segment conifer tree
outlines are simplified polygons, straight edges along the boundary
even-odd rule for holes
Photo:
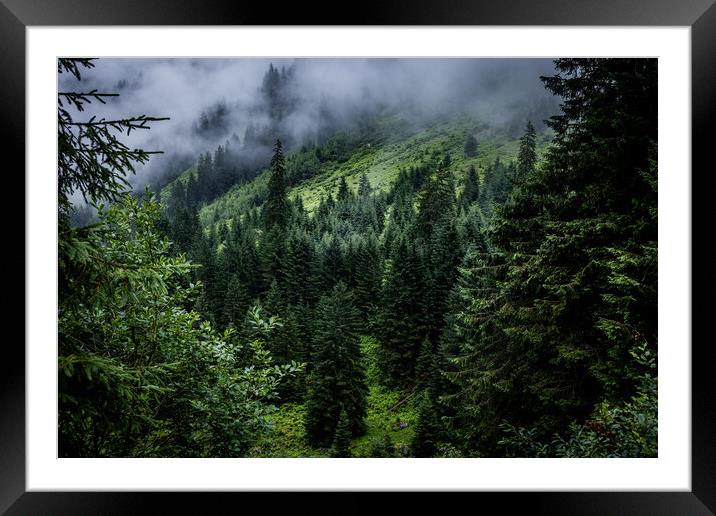
[[[365,198],[369,196],[372,192],[372,188],[370,182],[366,173],[362,173],[359,181],[358,192],[358,196],[361,198]]]
[[[197,180],[196,173],[191,173],[188,178],[186,186],[185,199],[187,207],[192,208],[196,206],[200,201],[200,194],[198,185]]]
[[[455,188],[452,174],[449,168],[451,158],[447,154],[433,177],[423,184],[416,221],[416,240],[424,252],[426,264],[424,281],[425,289],[423,303],[430,307],[431,317],[426,321],[428,336],[435,343],[442,327],[447,296],[452,287],[459,258],[459,245],[455,220]]]
[[[508,170],[511,165],[505,165],[498,155],[494,162],[486,168],[482,188],[480,192],[480,206],[483,213],[488,217],[492,217],[496,205],[503,204],[512,188],[509,177],[514,177],[515,173]]]
[[[466,157],[471,158],[476,156],[478,144],[477,140],[473,134],[469,133],[466,138],[466,141],[464,147],[464,152]]]
[[[441,428],[441,424],[434,409],[436,402],[432,397],[432,393],[425,388],[421,393],[422,396],[418,402],[418,416],[414,435],[411,443],[415,457],[433,457],[436,453]]]
[[[347,275],[346,265],[343,246],[339,236],[326,236],[323,241],[322,246],[322,289],[329,290],[340,281],[344,281]]]
[[[414,454],[418,457],[428,457],[435,456],[441,443],[446,443],[455,440],[449,421],[455,418],[455,410],[442,398],[455,394],[454,386],[444,374],[455,370],[453,360],[456,355],[455,347],[443,337],[438,345],[432,344],[428,339],[424,340],[418,362],[416,380],[416,388],[419,393],[419,398],[417,403],[418,415],[413,439],[411,443]],[[453,335],[446,329],[447,334]]]
[[[196,209],[193,207],[189,208],[180,208],[171,220],[169,230],[173,245],[173,250],[175,254],[182,253],[190,254],[196,240],[201,238],[201,227]]]
[[[176,181],[171,185],[169,199],[167,203],[166,214],[171,220],[182,210],[186,210],[188,206],[187,197],[188,199],[187,188],[181,181]]]
[[[293,230],[287,239],[285,263],[282,272],[282,286],[284,297],[288,304],[313,303],[317,300],[320,288],[322,284],[320,276],[321,272],[317,259],[314,243],[306,232],[299,230]]]
[[[446,220],[454,218],[455,196],[455,190],[454,179],[449,167],[450,157],[447,155],[433,176],[426,181],[421,192],[416,223],[417,237],[426,243],[430,241],[434,228],[438,227]]]
[[[478,175],[474,165],[471,165],[465,177],[461,194],[459,200],[459,206],[465,211],[470,205],[478,200],[480,196],[480,184]]]
[[[354,270],[354,285],[353,289],[355,297],[356,306],[359,310],[361,314],[361,318],[364,323],[368,322],[378,306],[379,302],[381,282],[382,264],[378,239],[372,232],[365,239],[361,239],[356,254]]]
[[[289,213],[286,194],[285,173],[285,160],[282,149],[282,145],[280,140],[276,140],[274,148],[274,153],[270,163],[271,173],[268,188],[268,196],[263,209],[264,228],[267,230],[277,227],[284,228],[288,220]]]
[[[361,357],[359,345],[359,326],[358,313],[353,304],[352,296],[344,283],[340,282],[334,287],[329,295],[323,297],[317,306],[316,315],[314,347],[311,359],[312,367],[308,382],[308,390],[306,400],[306,429],[310,443],[319,446],[328,446],[333,442],[342,409],[346,414],[351,437],[357,435],[364,431],[364,420],[366,413],[366,397],[367,391],[364,368]]]
[[[339,186],[336,200],[340,203],[346,203],[350,201],[352,197],[352,193],[349,188],[346,181],[345,176],[341,176],[339,182]]]
[[[72,91],[58,92],[58,196],[60,216],[64,218],[72,211],[71,195],[76,192],[87,202],[113,201],[119,198],[122,191],[130,186],[126,176],[134,173],[136,166],[147,162],[151,155],[162,152],[130,148],[118,139],[116,135],[136,129],[148,129],[150,123],[169,119],[143,116],[118,119],[92,119],[80,122],[73,120],[71,110],[82,111],[94,101],[105,103],[107,98],[119,96],[115,93],[103,93],[93,90],[89,92]],[[58,74],[69,73],[79,82],[82,78],[83,68],[90,69],[94,67],[93,59],[79,58],[75,59],[58,59]]]
[[[338,458],[345,458],[351,456],[350,448],[351,440],[350,420],[345,410],[341,408],[341,410],[333,442],[332,452],[332,456]]]
[[[459,253],[460,247],[455,220],[444,220],[434,231],[432,238],[428,245],[429,255],[427,279],[426,306],[430,307],[432,316],[429,320],[427,326],[428,336],[435,343],[443,327],[449,293],[455,280],[460,259]]]
[[[212,157],[208,152],[200,156],[197,165],[197,182],[196,186],[197,194],[196,194],[198,202],[204,202],[212,198],[215,184],[215,180]]]
[[[536,131],[530,120],[528,121],[526,127],[524,135],[520,138],[520,148],[517,161],[517,175],[516,179],[518,183],[523,183],[529,174],[533,172],[537,162],[536,145]]]
[[[247,289],[240,280],[238,273],[233,273],[230,278],[223,303],[223,321],[227,324],[231,324],[238,328],[242,323],[250,304],[249,294]]]
[[[568,59],[556,61],[557,75],[543,79],[549,90],[563,97],[562,112],[548,122],[555,131],[555,140],[545,157],[544,166],[536,169],[498,212],[489,262],[462,269],[461,274],[481,282],[484,286],[464,290],[465,301],[457,316],[464,329],[459,370],[453,376],[459,387],[464,442],[484,453],[496,453],[495,444],[503,419],[517,426],[530,427],[536,440],[553,434],[555,428],[566,429],[570,422],[587,416],[601,400],[624,400],[632,393],[639,366],[629,355],[636,343],[630,335],[640,335],[650,348],[656,349],[656,295],[648,285],[655,285],[656,262],[649,259],[656,247],[656,224],[649,207],[655,207],[653,152],[656,135],[656,61],[647,59]],[[621,253],[629,253],[631,273],[619,266]],[[632,300],[615,312],[612,302],[619,298]]]
[[[379,318],[379,331],[381,343],[381,367],[384,373],[386,383],[407,385],[414,377],[421,343],[427,332],[428,323],[425,303],[426,293],[424,262],[415,245],[404,235],[400,235],[394,243],[386,270],[384,284],[381,294],[381,302]]]
[[[283,279],[287,256],[287,227],[290,215],[290,208],[287,198],[285,180],[285,161],[280,140],[276,140],[273,157],[271,161],[271,175],[269,179],[267,199],[262,209],[262,218],[261,223],[263,231],[259,243],[258,256],[260,264],[260,290],[268,289],[274,281],[279,281]]]

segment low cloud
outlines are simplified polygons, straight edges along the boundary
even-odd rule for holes
[[[144,114],[149,116],[170,117],[169,121],[154,123],[150,131],[135,131],[122,139],[129,145],[166,153],[156,156],[131,179],[135,186],[141,186],[156,176],[185,166],[203,152],[210,151],[233,135],[241,141],[248,126],[265,127],[271,122],[261,84],[270,65],[289,74],[288,87],[291,108],[281,115],[281,136],[297,143],[313,135],[327,118],[339,125],[347,123],[360,114],[396,109],[417,124],[439,114],[454,112],[468,112],[498,128],[514,131],[523,127],[529,117],[537,124],[557,110],[558,100],[544,89],[539,76],[553,74],[552,60],[543,59],[362,59],[148,59],[108,58],[96,60],[94,69],[85,70],[80,84],[68,74],[60,74],[60,90],[98,90],[102,92],[116,92],[121,95],[103,104],[94,104],[77,118],[93,116],[112,118]]]

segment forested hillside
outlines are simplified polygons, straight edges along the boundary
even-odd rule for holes
[[[105,100],[96,93],[60,93],[60,186],[59,427],[61,456],[444,457],[635,457],[656,455],[657,254],[656,59],[560,59],[542,82],[561,102],[559,112],[548,119],[524,119],[520,130],[465,112],[434,113],[417,121],[406,106],[367,110],[337,124],[325,111],[317,131],[299,141],[286,122],[300,100],[291,88],[293,69],[268,68],[261,88],[266,125],[249,124],[242,137],[225,133],[223,108],[203,114],[193,131],[226,137],[222,143],[197,155],[195,164],[170,181],[156,182],[158,193],[128,194],[125,176],[151,155],[125,146],[112,134],[163,120],[143,117],[118,121],[115,128],[99,119],[78,126],[64,105]],[[69,197],[78,192],[98,207],[98,223],[82,226]],[[94,65],[88,60],[61,60],[59,71],[79,77]]]

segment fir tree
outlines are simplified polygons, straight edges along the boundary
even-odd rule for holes
[[[435,402],[429,390],[425,389],[418,403],[418,415],[415,430],[411,444],[415,457],[433,457],[437,451],[437,446],[440,432],[442,427],[434,409]]]
[[[345,176],[341,176],[339,182],[339,186],[337,195],[337,199],[336,199],[338,203],[345,203],[349,202],[352,198],[352,193],[349,188],[346,181]]]
[[[280,140],[276,140],[273,156],[271,160],[271,174],[268,187],[268,196],[263,209],[264,226],[267,230],[276,227],[282,228],[287,224],[289,213],[286,194],[285,175],[285,161],[282,150],[282,145]]]
[[[359,181],[358,192],[358,196],[361,198],[365,198],[371,195],[372,189],[370,182],[366,173],[362,173]]]
[[[480,182],[474,165],[471,165],[465,177],[461,194],[459,200],[459,204],[462,209],[467,209],[470,205],[478,200],[480,196]]]
[[[361,314],[361,318],[365,324],[370,320],[376,309],[379,303],[381,282],[382,264],[378,239],[372,233],[366,238],[361,240],[357,249],[354,270],[354,285],[353,289],[355,297],[356,306],[359,310]]]
[[[236,327],[240,326],[244,319],[250,303],[249,293],[247,289],[239,279],[239,274],[233,273],[229,280],[223,304],[223,319],[226,324],[231,324]]]
[[[427,332],[427,315],[425,306],[426,292],[424,262],[415,245],[405,235],[401,235],[393,244],[382,292],[378,328],[381,341],[381,364],[386,382],[405,385],[411,382],[414,376],[421,343]]]
[[[426,262],[425,276],[423,282],[426,288],[423,303],[430,308],[432,315],[426,322],[428,337],[435,342],[442,327],[446,299],[454,280],[456,268],[459,261],[459,245],[455,223],[455,188],[452,174],[449,169],[450,163],[449,155],[446,155],[435,175],[424,184],[421,194],[416,223],[416,241],[424,250]]]
[[[439,227],[444,221],[454,218],[455,196],[454,178],[449,168],[449,155],[447,155],[433,177],[426,181],[421,192],[416,223],[417,237],[426,243],[430,241],[434,228]]]
[[[516,181],[521,184],[533,172],[537,162],[536,145],[536,133],[531,121],[528,121],[526,127],[524,135],[520,138],[520,148],[517,163],[517,174]]]
[[[350,447],[351,441],[351,431],[350,426],[351,422],[345,410],[341,408],[332,448],[332,457],[341,458],[351,457]]]
[[[501,421],[532,428],[535,438],[547,437],[557,428],[565,429],[572,420],[586,418],[600,400],[629,399],[640,366],[630,356],[637,333],[650,348],[656,349],[656,310],[655,281],[656,220],[650,207],[655,207],[653,144],[656,140],[656,61],[647,59],[568,59],[556,61],[557,75],[543,79],[549,90],[563,97],[562,112],[549,121],[556,137],[541,166],[534,171],[498,212],[489,262],[462,271],[485,283],[482,287],[464,291],[465,303],[458,313],[467,332],[461,345],[461,370],[454,375],[460,390],[463,439],[483,453],[493,453]],[[632,300],[615,311],[615,300]],[[624,257],[631,265],[622,268]]]
[[[465,156],[471,158],[476,157],[478,144],[477,140],[473,134],[469,133],[466,138],[464,149]]]
[[[343,244],[337,236],[328,236],[323,240],[322,251],[322,289],[329,290],[340,281],[345,280],[347,275]]]
[[[308,234],[299,230],[294,230],[289,236],[286,246],[285,264],[282,270],[283,275],[281,284],[284,291],[284,297],[289,304],[312,303],[317,299],[319,290],[322,284],[320,276],[321,271],[313,242]]]
[[[311,360],[312,368],[308,381],[308,389],[306,401],[306,429],[310,442],[317,446],[328,446],[333,441],[342,409],[346,414],[351,436],[359,435],[364,429],[364,420],[366,413],[366,399],[367,389],[365,381],[365,374],[360,354],[358,313],[354,306],[352,297],[342,281],[332,290],[331,294],[322,298],[317,307],[315,330],[314,349]]]
[[[146,163],[152,154],[161,153],[160,151],[148,151],[130,148],[118,139],[116,135],[136,129],[148,129],[150,123],[169,119],[162,118],[142,116],[114,120],[96,119],[80,122],[72,120],[71,109],[81,112],[94,101],[105,103],[107,98],[116,97],[117,93],[99,93],[95,90],[86,92],[58,92],[58,197],[61,216],[66,216],[72,210],[70,198],[76,191],[86,202],[117,201],[121,192],[129,186],[126,176],[135,172],[135,166]],[[58,64],[58,74],[71,73],[77,81],[81,80],[82,68],[90,69],[95,66],[92,59],[59,59]]]
[[[213,162],[210,154],[207,152],[206,154],[200,155],[197,165],[197,179],[196,188],[197,192],[196,197],[198,202],[205,202],[213,197],[215,181]]]

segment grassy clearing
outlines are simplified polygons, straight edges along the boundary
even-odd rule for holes
[[[312,211],[318,204],[321,195],[330,192],[335,194],[339,177],[344,176],[349,186],[355,191],[361,174],[365,172],[374,188],[384,191],[388,191],[396,179],[401,168],[408,168],[419,165],[427,160],[434,153],[444,154],[449,152],[453,160],[453,169],[459,174],[466,171],[471,164],[481,171],[498,157],[509,161],[517,156],[520,141],[510,139],[504,135],[490,134],[484,131],[479,123],[464,118],[459,120],[443,121],[422,129],[409,136],[387,142],[383,145],[365,145],[352,154],[350,159],[342,163],[325,163],[319,174],[292,189],[293,196],[300,196],[307,210]],[[473,158],[469,158],[464,155],[464,145],[466,137],[470,132],[484,135],[485,139],[479,143],[477,155]]]
[[[373,442],[382,438],[387,434],[396,447],[406,449],[412,439],[417,416],[410,393],[387,389],[378,384],[377,356],[378,342],[371,337],[362,337],[361,347],[365,361],[369,391],[367,402],[366,433],[352,440],[352,452],[354,457],[370,457]],[[330,450],[313,448],[307,442],[304,426],[305,407],[301,404],[295,403],[285,403],[269,417],[274,429],[251,451],[253,457],[330,457]]]
[[[505,162],[515,159],[519,151],[519,139],[492,130],[483,123],[464,116],[459,118],[436,121],[429,126],[412,130],[400,129],[382,143],[366,143],[355,149],[347,160],[342,162],[328,161],[321,164],[317,173],[289,190],[289,196],[294,199],[300,197],[307,211],[311,212],[317,207],[321,197],[329,192],[335,195],[340,177],[345,177],[350,188],[356,191],[361,174],[365,172],[374,188],[383,191],[389,191],[401,169],[419,165],[428,160],[433,153],[450,153],[457,182],[471,165],[475,166],[479,175],[498,157]],[[251,182],[235,186],[222,196],[200,209],[200,220],[204,227],[221,222],[229,221],[238,213],[244,212],[247,207],[256,206],[266,188],[269,172],[265,170]],[[472,158],[465,157],[464,144],[468,133],[474,134],[478,141],[477,155]],[[543,153],[549,141],[548,135],[540,134],[537,139],[537,150],[539,154]],[[184,182],[194,167],[180,176]]]

